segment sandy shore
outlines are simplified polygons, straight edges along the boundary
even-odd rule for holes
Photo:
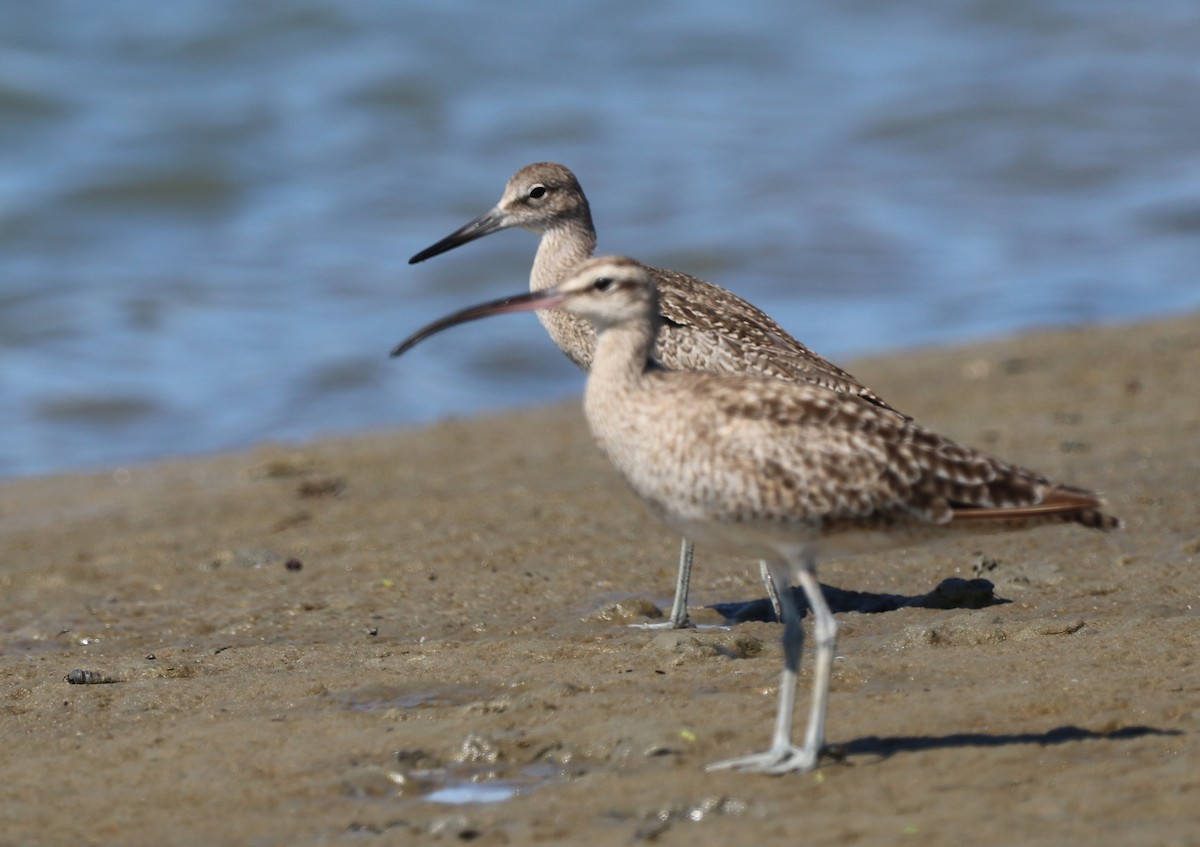
[[[703,770],[704,763],[766,747],[781,659],[778,624],[758,620],[686,633],[656,633],[620,625],[670,598],[678,540],[653,522],[593,448],[576,404],[430,428],[136,467],[111,473],[19,480],[0,486],[0,844],[403,844],[467,841],[483,844],[979,844],[1200,845],[1200,519],[1200,315],[1148,324],[1039,333],[1001,342],[850,363],[854,373],[923,423],[991,452],[1103,492],[1129,528],[1116,537],[1068,527],[978,538],[823,564],[822,583],[845,593],[827,733],[835,751],[814,774],[776,778]],[[698,550],[692,601],[702,623],[722,622],[714,606],[762,599],[754,563],[715,559]],[[902,605],[952,576],[993,582],[982,609]],[[117,680],[111,684],[68,684],[75,668]]]

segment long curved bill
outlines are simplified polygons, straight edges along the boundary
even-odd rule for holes
[[[401,355],[423,340],[447,328],[493,315],[556,308],[568,299],[568,295],[560,293],[555,288],[503,298],[466,308],[431,323],[411,335],[393,348],[390,355],[396,357]]]
[[[409,264],[415,264],[507,227],[507,215],[498,208],[493,208],[458,229],[443,239],[419,252],[409,259]]]

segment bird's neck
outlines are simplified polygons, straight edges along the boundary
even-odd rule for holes
[[[542,234],[530,277],[530,288],[534,291],[543,290],[558,284],[570,276],[577,266],[593,256],[596,245],[596,237],[589,213],[585,209],[584,214],[557,223]]]
[[[651,320],[626,322],[601,329],[597,339],[594,357],[590,369],[587,390],[588,397],[617,392],[625,393],[641,388],[646,373],[657,366],[651,361],[658,329],[658,317],[656,309]]]

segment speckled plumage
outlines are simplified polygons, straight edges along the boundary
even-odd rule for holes
[[[644,266],[657,285],[663,323],[654,355],[668,369],[752,374],[815,383],[841,392],[857,394],[884,408],[891,408],[877,394],[843,370],[794,338],[767,314],[726,289],[681,272]],[[597,240],[588,202],[574,174],[562,164],[541,162],[524,167],[511,177],[497,207],[411,259],[415,263],[500,229],[521,226],[541,236],[530,278],[531,291],[543,290],[562,282],[595,253]],[[567,312],[545,312],[538,315],[557,347],[583,370],[589,369],[595,346],[595,332],[587,321]]]
[[[623,384],[599,379],[590,379],[586,399],[588,415],[598,442],[638,492],[667,523],[682,531],[687,524],[752,525],[768,537],[779,535],[839,548],[838,535],[852,531],[881,530],[903,541],[1002,517],[992,510],[1012,510],[1005,520],[1027,525],[1038,520],[1066,520],[1100,528],[1113,528],[1112,522],[1096,510],[1096,498],[1088,492],[1052,482],[1041,474],[986,456],[869,405],[816,386],[745,377],[650,370]],[[740,540],[735,552],[750,553]],[[717,537],[703,540],[727,548]],[[684,416],[669,411],[686,407]]]
[[[841,393],[852,394],[899,415],[871,389],[791,336],[763,311],[719,286],[677,271],[642,266],[657,286],[661,324],[654,356],[668,369],[756,375],[819,385]],[[594,254],[597,241],[589,205],[575,175],[562,164],[542,162],[526,166],[511,177],[498,205],[412,258],[414,264],[501,229],[521,226],[541,236],[530,278],[531,291],[545,290],[563,281]],[[545,311],[537,314],[556,346],[583,370],[590,368],[596,345],[596,333],[588,321],[567,311]],[[685,540],[670,625],[689,626],[686,607],[692,548]],[[778,599],[764,569],[768,592],[778,612]]]
[[[585,409],[598,443],[644,499],[670,523],[754,524],[764,532],[815,542],[849,530],[880,529],[893,534],[996,519],[1001,510],[1024,525],[1036,520],[1067,520],[1105,529],[1116,525],[1098,512],[1095,494],[1052,482],[1038,473],[981,454],[878,407],[818,385],[752,377],[643,368],[655,328],[645,319],[611,326],[601,338],[585,396]],[[654,289],[640,264],[608,258],[583,265],[577,278],[622,274],[628,285]],[[562,308],[593,309],[597,304],[581,294]]]
[[[892,543],[908,543],[956,531],[996,531],[1063,521],[1103,530],[1120,528],[1120,521],[1104,512],[1102,501],[1094,494],[967,448],[857,397],[816,385],[751,376],[663,370],[651,358],[660,321],[654,280],[645,267],[631,260],[614,257],[590,260],[558,286],[460,312],[421,331],[396,348],[397,353],[445,326],[497,313],[534,309],[569,311],[592,322],[599,334],[584,399],[586,417],[599,446],[658,518],[690,539],[734,554],[763,558],[780,588],[797,578],[812,608],[817,651],[812,704],[803,747],[790,742],[802,629],[789,591],[781,591],[785,665],[772,744],[767,752],[713,765],[776,773],[813,768],[820,755],[837,626],[816,579],[816,551],[855,552]]]

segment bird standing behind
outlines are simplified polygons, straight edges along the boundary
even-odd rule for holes
[[[654,357],[669,369],[757,375],[819,385],[841,393],[852,394],[904,417],[847,372],[800,343],[763,311],[719,286],[680,272],[643,266],[658,288],[660,327]],[[521,227],[541,236],[530,278],[530,291],[542,291],[563,282],[594,254],[597,240],[589,205],[575,175],[562,164],[543,162],[523,167],[509,179],[499,204],[409,259],[412,265],[503,229]],[[592,365],[597,335],[589,322],[569,310],[538,311],[538,317],[559,349],[584,371]],[[682,545],[674,602],[665,626],[680,628],[690,625],[687,609],[693,546],[686,538]],[[777,591],[764,562],[760,570],[777,617],[781,615]]]

